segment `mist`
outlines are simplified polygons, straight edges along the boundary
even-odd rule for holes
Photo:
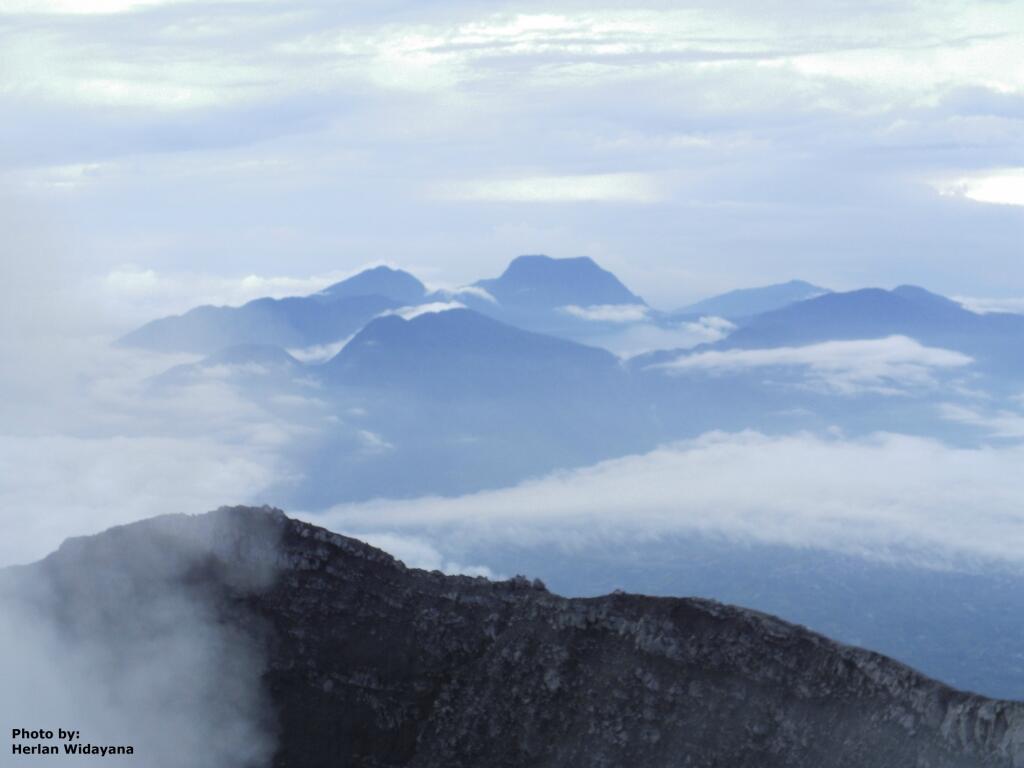
[[[4,681],[4,695],[0,699],[0,715],[9,728],[75,730],[80,738],[67,743],[133,747],[130,762],[157,768],[257,768],[268,765],[274,746],[275,722],[261,676],[265,662],[260,623],[233,596],[269,587],[277,574],[274,548],[246,549],[245,543],[255,538],[253,530],[232,529],[228,519],[189,521],[179,516],[162,518],[143,535],[129,527],[111,531],[101,539],[71,539],[42,563],[0,571],[0,609],[5,617],[0,632],[0,674]],[[227,593],[219,582],[200,577],[209,564],[232,550],[246,553],[241,567],[232,566]],[[118,758],[75,755],[72,759],[100,766]],[[60,744],[56,741],[27,739],[17,743]]]
[[[158,515],[205,512],[229,501],[254,500],[267,485],[289,475],[279,451],[294,436],[297,425],[241,397],[222,382],[206,381],[164,398],[152,389],[153,376],[196,357],[120,351],[111,344],[124,329],[125,316],[104,306],[111,299],[71,257],[71,244],[50,223],[9,206],[2,216],[8,255],[1,261],[0,300],[5,317],[0,352],[6,362],[0,386],[0,610],[0,717],[7,728],[79,730],[78,743],[100,746],[132,745],[133,757],[64,756],[90,766],[125,761],[154,768],[257,768],[268,765],[274,752],[276,725],[262,678],[265,654],[259,622],[242,614],[234,625],[223,621],[226,596],[193,577],[198,566],[245,537],[245,531],[206,528],[204,537],[191,537],[171,519],[164,521],[158,541],[120,532],[117,545],[100,560],[85,555],[97,542],[69,539]],[[234,574],[238,593],[265,588],[275,577],[274,553],[265,553]],[[63,746],[57,741],[27,739],[19,743]]]
[[[294,473],[279,451],[303,430],[286,407],[276,413],[242,396],[223,381],[203,380],[165,396],[153,389],[152,378],[178,364],[196,361],[197,356],[157,354],[116,348],[112,343],[127,328],[103,310],[110,297],[87,290],[87,278],[68,256],[72,246],[59,234],[49,234],[44,221],[18,218],[22,211],[8,209],[1,217],[7,228],[6,244],[12,256],[0,261],[0,304],[3,308],[5,329],[0,338],[0,354],[7,362],[0,386],[0,521],[4,534],[0,549],[0,566],[33,561],[53,551],[66,537],[94,533],[114,525],[161,514],[206,511],[227,502],[255,500],[265,487]]]

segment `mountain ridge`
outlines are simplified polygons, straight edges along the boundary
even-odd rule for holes
[[[1024,705],[958,692],[878,654],[839,644],[765,614],[704,600],[616,594],[586,599],[565,599],[522,577],[500,582],[412,569],[370,545],[291,518],[273,508],[229,507],[201,516],[168,515],[72,540],[38,563],[0,571],[4,591],[46,583],[56,599],[48,605],[56,621],[82,640],[132,624],[134,602],[167,587],[191,599],[202,593],[218,618],[262,647],[267,656],[261,676],[278,735],[273,765],[318,768],[342,764],[428,768],[471,765],[552,766],[634,765],[751,768],[868,768],[909,765],[949,768],[1024,765]],[[108,623],[94,623],[71,605],[98,610]],[[107,587],[112,579],[127,586],[114,600]],[[121,632],[116,643],[132,645]]]
[[[361,296],[381,296],[404,305],[411,304],[421,301],[427,296],[426,286],[417,278],[407,271],[383,265],[364,270],[346,279],[331,285],[314,295],[334,299]]]
[[[294,348],[335,342],[352,334],[372,318],[384,312],[398,308],[401,303],[383,296],[352,296],[326,300],[317,293],[310,297],[266,298],[257,299],[238,307],[199,306],[183,314],[153,320],[119,338],[116,343],[123,347],[134,347],[164,352],[181,352],[213,354],[225,348],[242,345],[266,345]]]
[[[801,280],[794,279],[784,283],[733,290],[698,301],[673,312],[673,316],[692,315],[711,315],[733,320],[752,316],[784,307],[790,304],[830,292],[830,290]]]
[[[844,292],[829,292],[748,318],[725,338],[686,349],[660,350],[635,357],[630,361],[636,368],[664,362],[677,356],[717,350],[760,349],[804,346],[831,341],[875,340],[896,336],[905,336],[927,346],[956,350],[972,356],[994,371],[1016,373],[1024,372],[1024,358],[1018,342],[1024,335],[1024,316],[1002,313],[978,314],[963,307],[960,303],[917,286],[903,285],[893,289],[865,288]]]
[[[408,320],[394,314],[378,318],[369,323],[333,358],[323,366],[324,374],[331,380],[378,386],[419,383],[436,380],[450,387],[452,392],[462,392],[471,387],[487,387],[475,393],[483,396],[515,386],[532,376],[579,369],[581,383],[585,383],[584,371],[592,366],[612,374],[620,368],[612,353],[558,337],[522,329],[466,308],[454,308],[438,312],[424,313]]]

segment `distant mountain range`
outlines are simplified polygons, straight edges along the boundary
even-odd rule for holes
[[[829,292],[750,317],[725,339],[689,350],[663,351],[645,356],[645,362],[665,361],[677,354],[693,354],[716,350],[764,349],[802,347],[826,342],[882,339],[895,336],[907,337],[929,347],[958,351],[973,358],[977,369],[1001,376],[1021,377],[1024,372],[1024,315],[1000,313],[979,314],[968,310],[957,302],[919,287],[904,285],[891,290],[871,288],[845,292]]]
[[[278,299],[258,299],[236,308],[205,306],[193,309],[183,315],[154,320],[120,339],[121,346],[137,347],[163,352],[215,353],[229,346],[244,345],[274,345],[286,348],[298,348],[334,342],[353,334],[378,315],[401,306],[402,302],[379,295],[360,295],[334,299],[326,295],[317,294],[312,296]]]
[[[955,301],[915,286],[904,285],[889,291],[873,288],[840,293],[830,293],[804,301],[797,302],[754,317],[717,346],[725,348],[756,348],[804,345],[823,341],[880,338],[897,334],[908,336],[928,345],[961,350],[967,352],[992,352],[1004,341],[1018,344],[1024,333],[1024,315],[1002,314],[979,314],[969,311]]]
[[[873,288],[836,293],[800,280],[769,286],[731,291],[671,312],[655,310],[610,273],[587,258],[557,259],[539,255],[516,257],[500,277],[478,281],[468,289],[453,292],[431,291],[410,273],[383,266],[369,269],[307,297],[254,300],[240,307],[199,306],[182,315],[155,320],[119,339],[121,345],[155,350],[212,354],[235,345],[276,346],[291,350],[342,343],[357,334],[374,319],[401,309],[463,306],[511,326],[600,346],[603,337],[615,331],[640,326],[671,330],[701,317],[718,317],[731,321],[736,331],[699,349],[728,349],[802,346],[832,340],[875,339],[901,334],[928,345],[954,349],[981,357],[990,367],[1007,372],[1021,370],[1024,365],[1019,351],[1024,315],[970,312],[957,302],[914,286],[901,286],[890,291]],[[673,353],[668,347],[657,359]]]
[[[525,256],[515,259],[499,278],[479,281],[471,290],[451,293],[428,291],[424,284],[407,272],[382,266],[367,270],[310,296],[279,299],[257,299],[239,307],[200,306],[182,315],[154,320],[120,339],[120,345],[169,352],[213,353],[227,346],[256,344],[298,348],[327,344],[345,339],[385,312],[439,302],[460,302],[480,312],[536,330],[571,329],[582,322],[564,310],[569,307],[619,305],[644,306],[644,301],[630,292],[619,280],[587,258],[554,259],[544,256]]]
[[[712,431],[865,436],[880,431],[922,436],[960,446],[980,446],[1013,439],[1015,418],[1024,419],[1024,315],[975,313],[947,298],[915,286],[833,292],[799,281],[723,294],[674,312],[658,311],[589,259],[561,260],[529,255],[515,260],[501,276],[454,292],[432,291],[410,274],[382,266],[309,296],[278,300],[261,299],[237,308],[200,307],[179,317],[157,320],[121,339],[123,345],[206,354],[202,361],[170,370],[150,382],[166,397],[214,382],[293,424],[303,436],[282,449],[292,472],[264,498],[310,511],[382,497],[453,496],[509,486],[551,473],[642,452]],[[531,571],[556,574],[567,591],[581,592],[602,579],[653,592],[692,590],[776,611],[846,639],[866,643],[968,686],[1009,694],[1024,690],[1024,665],[1010,661],[1007,640],[1024,626],[1010,618],[1022,585],[1018,574],[935,575],[924,569],[893,570],[790,549],[778,552],[742,546],[651,542],[634,560],[540,547],[523,556]],[[619,357],[601,346],[631,334],[662,342],[638,355]],[[512,569],[517,563],[505,546],[468,555]],[[941,590],[950,602],[936,604],[930,591]],[[870,615],[850,606],[875,605]]]
[[[832,292],[802,281],[725,293],[671,314],[657,311],[591,259],[516,258],[501,275],[454,293],[431,291],[411,274],[384,266],[368,270],[307,297],[256,300],[240,307],[199,307],[183,315],[154,321],[120,339],[122,345],[208,354],[200,363],[174,369],[155,380],[161,387],[186,386],[213,375],[270,405],[278,394],[302,395],[312,382],[337,416],[304,453],[305,489],[295,498],[308,505],[385,495],[457,493],[515,482],[531,475],[652,448],[664,441],[694,436],[713,429],[777,432],[840,427],[850,434],[892,429],[961,442],[983,438],[983,426],[941,417],[943,407],[977,408],[971,390],[1006,399],[1024,389],[1024,315],[976,314],[949,299],[912,286]],[[681,348],[667,347],[622,361],[599,345],[612,334],[653,332],[659,339],[689,328],[727,336]],[[708,326],[704,312],[717,312],[733,320]]]

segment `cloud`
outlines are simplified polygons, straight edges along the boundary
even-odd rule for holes
[[[257,501],[270,483],[285,474],[283,461],[276,454],[277,446],[246,446],[211,437],[119,436],[115,437],[31,436],[0,435],[0,473],[5,478],[0,488],[0,527],[4,532],[0,546],[0,566],[36,560],[51,552],[68,536],[91,534],[108,527],[160,514],[210,510],[228,501]]]
[[[473,565],[467,566],[445,558],[429,541],[420,537],[398,535],[394,533],[365,531],[358,537],[363,541],[385,551],[400,560],[409,567],[432,571],[437,570],[450,575],[458,574],[472,576],[481,576],[492,579],[499,578],[487,566]],[[310,522],[317,523],[316,518],[310,518]]]
[[[759,349],[712,350],[681,356],[674,361],[650,366],[674,375],[695,372],[718,374],[774,367],[796,367],[808,369],[813,382],[839,394],[852,395],[867,392],[882,394],[898,394],[906,386],[925,387],[934,385],[933,371],[965,367],[973,360],[960,352],[923,346],[913,339],[902,336],[892,336],[885,339],[827,342],[800,347],[786,347]]]
[[[298,439],[309,439],[323,413],[308,401],[259,403],[243,397],[223,378],[202,376],[169,392],[154,390],[152,377],[177,364],[196,362],[194,356],[164,355],[114,348],[110,336],[95,333],[95,297],[82,289],[76,274],[65,267],[64,258],[45,249],[35,233],[11,242],[33,254],[34,260],[4,260],[0,304],[11,314],[0,337],[0,356],[12,363],[0,382],[0,565],[40,558],[56,547],[64,538],[162,513],[206,510],[231,501],[262,501],[261,495],[273,484],[292,481],[296,473],[285,454]],[[141,290],[146,290],[150,277],[141,277]]]
[[[11,14],[27,13],[32,14],[117,14],[153,6],[164,5],[174,2],[186,2],[190,0],[1,0],[0,5],[0,12]]]
[[[313,294],[360,271],[337,271],[303,277],[250,274],[231,276],[209,273],[175,272],[171,273],[131,266],[120,266],[101,276],[85,281],[75,289],[87,295],[97,295],[96,304],[105,306],[106,323],[99,328],[107,331],[112,326],[122,329],[130,324],[140,324],[155,317],[179,314],[199,305],[239,306],[255,299],[265,297],[278,298]]]
[[[559,311],[582,320],[610,323],[636,323],[646,320],[650,309],[643,305],[636,305],[620,304],[618,305],[595,305],[584,307],[573,305],[569,305],[559,308]]]
[[[339,353],[354,337],[354,334],[338,341],[327,344],[315,345],[303,348],[291,348],[286,351],[302,363],[321,363],[331,359]]]
[[[724,318],[712,317],[703,317],[696,321],[690,321],[674,324],[636,323],[614,332],[589,339],[588,343],[603,347],[622,357],[626,358],[657,350],[689,348],[700,344],[718,341],[729,335],[736,327]]]
[[[1024,516],[1019,503],[1024,484],[1019,471],[1024,447],[958,449],[929,439],[881,433],[857,441],[800,434],[777,437],[748,432],[736,434],[711,433],[693,441],[665,446],[649,453],[607,461],[585,469],[559,472],[509,488],[452,498],[426,498],[344,505],[309,519],[359,535],[364,529],[424,537],[442,552],[471,549],[477,545],[557,543],[568,551],[606,544],[636,544],[674,534],[701,533],[735,540],[814,548],[943,568],[991,560],[1024,566],[1024,554],[1018,544],[1024,534]]]
[[[994,313],[1005,313],[1024,314],[1024,298],[1015,297],[1005,298],[958,297],[954,299],[971,311],[981,314]]]
[[[506,179],[447,182],[436,186],[432,193],[441,199],[468,200],[491,202],[543,203],[614,202],[653,203],[662,198],[658,183],[653,176],[635,173],[617,173],[564,176],[534,176]]]
[[[448,287],[431,284],[428,288],[455,299],[461,296],[469,297],[483,300],[493,304],[497,304],[497,299],[484,288],[477,286]]]
[[[4,681],[4,696],[0,698],[0,714],[7,723],[31,722],[55,732],[58,726],[80,731],[79,744],[132,745],[136,760],[154,768],[170,768],[184,764],[201,768],[238,768],[267,765],[273,753],[274,730],[272,706],[261,681],[266,659],[254,636],[224,620],[223,597],[188,571],[243,538],[227,523],[203,537],[194,536],[201,523],[192,523],[191,538],[167,519],[149,524],[163,535],[156,541],[132,541],[114,557],[81,557],[88,544],[77,542],[64,548],[58,558],[27,572],[14,570],[0,573],[0,607],[6,620],[0,626],[0,673]],[[242,594],[273,579],[272,556],[245,573],[238,569],[236,587]],[[254,615],[240,621],[258,621]],[[87,758],[87,765],[102,762]]]
[[[222,275],[324,275],[372,258],[407,259],[410,251],[452,285],[498,271],[515,252],[588,253],[609,266],[649,300],[669,306],[737,282],[775,282],[795,274],[822,284],[925,282],[942,291],[982,295],[1003,289],[1019,243],[1019,206],[979,205],[966,196],[936,196],[931,180],[969,178],[1001,167],[1021,150],[1020,77],[1012,63],[1022,35],[1021,19],[1010,3],[944,4],[939,14],[908,3],[862,8],[838,3],[814,10],[736,2],[620,9],[586,7],[572,0],[552,4],[423,6],[400,1],[383,17],[378,7],[360,3],[160,3],[97,16],[11,12],[0,34],[5,66],[0,74],[0,186],[51,211],[58,231],[74,232],[74,253],[92,274],[105,275],[128,263],[160,275],[218,273]],[[135,319],[148,301],[161,312],[182,310],[156,291],[131,299]],[[954,258],[968,247],[984,267],[963,273]]]
[[[451,301],[449,302],[433,302],[425,304],[413,306],[403,307],[383,313],[383,315],[396,315],[407,321],[426,314],[440,313],[456,309],[464,309],[465,305],[457,301]]]
[[[362,452],[369,454],[375,454],[388,453],[394,451],[395,446],[380,435],[370,430],[358,430],[357,435],[362,445]]]
[[[1012,168],[1010,169],[998,169],[938,182],[936,186],[940,193],[947,196],[960,196],[976,202],[1017,206],[1024,206],[1024,168]]]
[[[991,437],[1017,440],[1024,438],[1024,414],[1007,410],[1001,410],[990,413],[983,413],[975,409],[955,404],[947,403],[940,406],[940,412],[943,418],[958,423],[981,428]]]
[[[628,9],[583,9],[570,1],[511,13],[507,7],[467,3],[447,12],[410,14],[403,4],[385,20],[363,9],[329,10],[310,2],[292,3],[287,11],[260,3],[233,3],[210,9],[199,3],[173,3],[142,0],[41,0],[38,4],[7,0],[6,9],[16,23],[25,19],[26,46],[12,46],[9,77],[30,78],[38,89],[61,98],[113,104],[147,104],[173,110],[213,104],[212,99],[267,99],[287,89],[323,89],[355,82],[392,90],[443,94],[503,82],[508,86],[546,87],[635,80],[664,74],[676,78],[704,70],[735,70],[747,76],[771,77],[773,67],[799,91],[804,81],[845,84],[832,99],[842,100],[842,90],[869,89],[891,100],[908,92],[928,95],[951,87],[978,83],[1012,93],[1021,80],[1011,62],[1020,21],[1011,10],[995,5],[970,10],[952,3],[939,15],[902,7],[898,12],[800,14],[798,26],[791,11],[750,6]],[[74,43],[97,32],[93,24],[58,25],[40,34],[33,11],[65,12],[75,10],[104,13],[106,36],[95,36],[87,56]],[[180,54],[205,49],[205,59],[143,56],[127,61],[116,56],[141,26],[149,26],[153,43]],[[303,82],[299,73],[311,63],[322,75],[316,82]],[[802,87],[805,96],[829,103],[817,89]],[[887,18],[884,33],[878,31],[879,16]],[[246,47],[263,42],[258,56]],[[515,82],[504,80],[509,72],[520,76]],[[776,99],[779,95],[765,92],[759,99]]]
[[[706,341],[716,341],[723,338],[736,329],[736,325],[730,321],[724,318],[715,316],[702,316],[696,321],[684,323],[682,327],[695,333],[703,334]]]
[[[336,270],[314,275],[300,276],[248,274],[234,275],[220,275],[209,272],[165,272],[128,265],[117,267],[100,276],[90,276],[77,284],[65,283],[64,290],[89,298],[90,314],[96,318],[92,325],[93,330],[100,332],[119,332],[157,317],[180,314],[196,306],[239,306],[256,299],[312,295],[372,267],[379,266],[385,262],[375,261],[362,264],[352,269]],[[486,292],[481,289],[465,288],[451,293],[465,292],[483,297]],[[325,355],[327,345],[322,349],[310,349],[308,355]],[[299,355],[308,354],[303,350],[297,350]]]

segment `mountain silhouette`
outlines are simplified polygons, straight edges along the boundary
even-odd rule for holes
[[[641,298],[630,291],[610,272],[603,269],[588,257],[557,259],[542,255],[527,255],[515,258],[500,277],[478,281],[475,285],[486,290],[502,305],[511,308],[553,309],[570,305],[581,306],[627,304],[645,304]]]
[[[692,315],[717,316],[733,320],[748,317],[781,308],[799,301],[806,300],[829,292],[828,290],[801,280],[793,280],[785,283],[746,289],[738,289],[705,299],[677,310],[673,315]]]

